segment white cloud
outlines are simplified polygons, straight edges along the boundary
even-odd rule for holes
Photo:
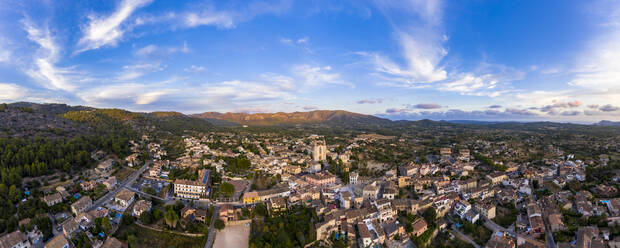
[[[139,105],[145,105],[154,103],[162,97],[179,91],[179,90],[167,87],[164,85],[156,84],[127,83],[129,84],[123,84],[105,85],[99,86],[85,90],[76,94],[79,98],[91,105],[105,105],[114,104],[118,102],[129,101],[132,103]]]
[[[505,66],[483,63],[479,68],[471,72],[457,74],[451,75],[450,79],[439,83],[437,88],[442,91],[457,92],[463,95],[482,96],[497,97],[513,91],[511,88],[509,83],[514,81],[523,79],[525,75],[524,72]]]
[[[28,94],[28,90],[27,89],[15,84],[9,83],[0,83],[0,100],[7,101],[13,100],[17,100],[21,98],[26,96]]]
[[[137,50],[135,53],[138,56],[147,56],[157,51],[158,50],[158,46],[151,44],[152,45],[148,45]]]
[[[206,70],[205,67],[202,66],[192,65],[188,68],[186,68],[183,70],[187,72],[198,73]]]
[[[376,71],[385,75],[394,81],[410,86],[414,84],[435,82],[447,79],[447,72],[440,64],[443,59],[447,54],[447,50],[442,46],[448,37],[443,34],[443,28],[440,26],[443,13],[440,1],[423,1],[413,0],[405,2],[379,1],[376,2],[379,8],[388,19],[395,30],[396,39],[401,49],[401,56],[405,59],[405,64],[401,66],[383,54],[375,53],[369,53]],[[410,14],[415,12],[415,16]]]
[[[265,83],[245,81],[234,80],[232,81],[227,81],[212,85],[212,84],[205,85],[202,90],[200,95],[203,96],[204,101],[211,103],[226,101],[233,101],[237,103],[244,102],[260,101],[269,100],[290,98],[291,94],[290,89],[283,87],[279,84],[275,83]]]
[[[186,27],[209,26],[214,26],[226,29],[234,28],[236,24],[250,20],[260,15],[271,14],[280,14],[290,9],[292,2],[288,0],[284,0],[280,1],[255,1],[243,2],[245,6],[237,6],[237,8],[233,10],[217,10],[213,5],[207,5],[200,10],[187,12],[181,15],[183,19],[183,23]]]
[[[292,45],[293,41],[292,39],[288,38],[286,38],[282,37],[281,39],[280,37],[280,42],[283,44],[288,45]]]
[[[142,63],[130,65],[123,66],[123,71],[118,75],[117,79],[123,81],[131,80],[139,78],[148,73],[163,70],[159,61],[156,61],[151,63]]]
[[[138,57],[146,58],[149,57],[164,57],[176,53],[188,53],[191,51],[186,42],[184,42],[182,46],[160,46],[153,44],[148,45],[135,50],[134,54]]]
[[[184,19],[184,24],[188,27],[194,27],[198,26],[209,25],[216,26],[220,28],[234,28],[235,24],[232,17],[230,13],[225,12],[221,12],[210,10],[205,10],[200,13],[187,13]]]
[[[55,90],[74,91],[77,87],[73,82],[82,82],[90,80],[72,67],[61,68],[54,65],[58,62],[60,55],[60,48],[56,43],[48,27],[42,28],[37,27],[27,19],[21,21],[25,30],[28,34],[28,39],[40,46],[38,50],[37,50],[33,61],[34,65],[32,68],[27,69],[26,74],[44,85],[46,88]]]
[[[600,9],[592,14],[603,19],[598,29],[600,33],[590,40],[586,48],[578,56],[576,60],[576,64],[572,71],[573,77],[568,84],[572,94],[584,96],[583,100],[593,104],[611,104],[620,105],[620,13],[620,3],[607,1],[594,1],[590,7]]]
[[[388,108],[385,112],[376,114],[387,118],[401,120],[401,119],[414,120],[426,119],[439,120],[484,120],[488,121],[507,120],[525,120],[529,121],[534,120],[540,120],[541,116],[533,112],[524,109],[508,108],[503,111],[497,110],[483,110],[485,111],[478,110],[468,111],[457,109],[451,109],[443,111],[426,111],[428,110],[420,111],[412,108],[413,104],[403,108]]]
[[[79,40],[77,53],[84,52],[84,51],[98,49],[105,46],[113,46],[117,45],[118,40],[122,38],[124,34],[127,30],[122,26],[123,22],[132,15],[134,11],[151,3],[153,0],[122,0],[113,13],[108,16],[98,16],[93,14],[89,16],[89,23],[83,28],[84,36]]]
[[[308,42],[309,41],[309,37],[305,37],[298,39],[296,42],[299,44],[304,44]]]
[[[323,86],[327,84],[337,84],[353,86],[352,84],[342,79],[339,73],[332,72],[332,68],[329,66],[322,66],[299,65],[292,68],[292,72],[293,76],[307,88],[314,88]]]

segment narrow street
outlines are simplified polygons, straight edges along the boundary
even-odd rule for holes
[[[118,194],[122,188],[125,188],[125,186],[130,185],[138,178],[138,176],[145,172],[149,168],[152,161],[149,161],[139,169],[132,174],[122,182],[120,182],[114,190],[110,191],[100,198],[94,201],[93,204],[87,211],[101,207],[104,203],[109,201],[113,199],[116,194]]]
[[[205,248],[209,248],[213,246],[213,243],[215,239],[216,231],[217,231],[214,226],[215,221],[218,217],[219,219],[219,211],[220,207],[216,204],[213,204],[214,208],[213,216],[212,216],[210,225],[209,226],[209,230],[207,242],[205,244]]]

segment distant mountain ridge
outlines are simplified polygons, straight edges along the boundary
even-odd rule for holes
[[[620,126],[620,122],[616,122],[607,120],[603,120],[599,122],[595,125],[604,126]]]
[[[191,115],[191,116],[199,118],[224,121],[246,125],[258,125],[262,126],[281,125],[312,124],[324,124],[379,125],[388,125],[394,123],[390,120],[370,115],[367,115],[340,110],[316,110],[307,112],[296,112],[286,113],[282,112],[272,113],[257,113],[253,114],[243,113],[230,113],[208,112]]]

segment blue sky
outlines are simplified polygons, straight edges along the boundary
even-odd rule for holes
[[[172,110],[187,113],[211,111],[230,112],[286,112],[322,109],[339,109],[397,119],[444,119],[591,122],[602,120],[620,120],[620,1],[479,1],[403,0],[277,1],[172,1],[148,0],[70,1],[34,1],[0,0],[0,101],[57,102],[98,107],[115,107],[138,111]]]

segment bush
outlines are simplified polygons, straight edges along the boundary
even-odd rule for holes
[[[223,220],[219,219],[217,219],[214,224],[214,226],[217,230],[221,230],[225,228],[225,224]]]

